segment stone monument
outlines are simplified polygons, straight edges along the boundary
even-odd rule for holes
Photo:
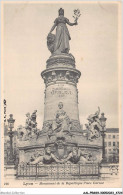
[[[42,130],[37,129],[36,116],[36,111],[33,112],[31,116],[27,112],[26,126],[19,129],[20,135],[18,139],[19,156],[18,173],[18,177],[21,176],[21,171],[23,170],[23,175],[25,176],[32,173],[28,173],[32,166],[36,165],[36,171],[34,175],[39,173],[38,177],[52,178],[56,176],[59,178],[80,178],[84,173],[85,170],[86,174],[90,174],[91,169],[91,175],[98,175],[98,163],[100,163],[102,159],[102,147],[101,126],[99,118],[100,112],[100,107],[98,111],[88,117],[88,123],[85,130],[81,129],[79,117],[78,100],[78,93],[77,84],[81,75],[80,71],[76,69],[75,58],[70,52],[70,47],[69,42],[71,38],[68,30],[67,25],[73,26],[78,24],[77,21],[81,14],[79,10],[74,10],[74,16],[75,20],[72,24],[64,15],[64,11],[61,7],[58,12],[59,16],[55,19],[54,24],[47,37],[47,46],[51,53],[51,55],[47,61],[46,68],[41,74],[45,84],[44,113],[44,118]],[[26,171],[24,172],[24,165],[22,170],[21,169],[22,164],[26,165]],[[56,34],[52,34],[52,32],[56,27]],[[53,170],[55,170],[53,177],[51,173]],[[61,172],[65,173],[63,176]],[[87,170],[88,166],[90,170]]]

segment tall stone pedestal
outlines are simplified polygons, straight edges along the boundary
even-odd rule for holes
[[[75,61],[74,57],[70,54],[62,54],[58,55],[53,55],[47,60],[47,64],[46,69],[41,74],[42,78],[44,79],[45,87],[45,96],[44,105],[45,103],[44,110],[44,118],[43,129],[45,130],[46,127],[51,124],[55,125],[53,124],[56,118],[56,113],[58,109],[58,106],[59,102],[63,102],[63,109],[67,114],[71,121],[71,130],[81,131],[79,118],[78,101],[78,95],[77,84],[81,74],[80,71],[77,70],[75,66]]]

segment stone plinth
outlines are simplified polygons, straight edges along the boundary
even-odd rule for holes
[[[45,148],[46,148],[49,146],[51,148],[51,152],[55,154],[57,141],[55,136],[52,136],[50,139],[47,134],[46,132],[45,134],[41,134],[39,138],[37,139],[33,139],[26,141],[20,141],[18,142],[19,154],[19,159],[20,159],[19,163],[25,162],[23,163],[28,163],[31,158],[31,156],[36,156],[41,155],[43,156],[45,152]],[[75,133],[72,137],[65,135],[65,137],[64,146],[61,148],[69,154],[72,149],[72,148],[77,146],[81,151],[83,153],[89,153],[91,154],[93,158],[92,159],[94,163],[98,163],[101,162],[102,158],[102,152],[101,137],[98,139],[91,142],[85,137],[84,137],[82,133],[78,135],[76,134]],[[83,161],[82,162],[83,164]]]

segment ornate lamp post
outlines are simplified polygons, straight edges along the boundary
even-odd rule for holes
[[[14,165],[14,161],[13,150],[13,140],[14,132],[11,130],[14,128],[14,124],[15,120],[13,118],[13,114],[10,114],[10,118],[6,121],[8,121],[8,126],[10,130],[8,133],[10,138],[10,152],[8,164],[12,165],[13,163]]]
[[[107,118],[105,118],[104,113],[102,113],[100,119],[101,126],[102,128],[101,132],[102,138],[102,148],[103,146],[102,151],[102,162],[105,162],[105,137],[106,127],[105,129],[106,125],[106,122]]]

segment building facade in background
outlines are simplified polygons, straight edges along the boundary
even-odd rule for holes
[[[108,128],[106,129],[105,142],[105,152],[106,162],[113,163],[118,163],[119,161],[119,129],[117,128]]]

